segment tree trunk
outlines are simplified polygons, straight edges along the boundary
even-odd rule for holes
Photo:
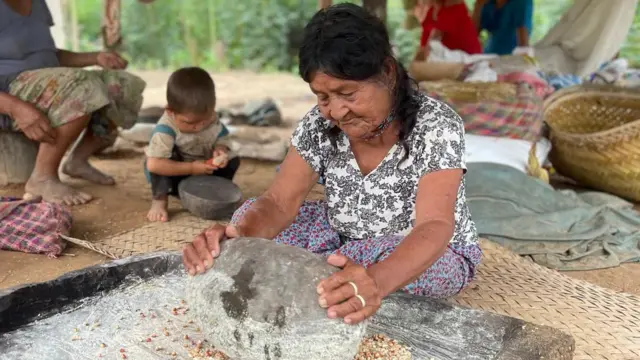
[[[414,9],[418,4],[423,2],[422,1],[414,0],[403,0],[403,5],[405,12],[405,19],[403,25],[404,29],[411,30],[420,27],[421,25],[418,20],[414,14]]]
[[[318,9],[324,9],[332,5],[332,0],[318,0]]]
[[[387,10],[387,0],[362,0],[363,4],[363,8],[364,8],[379,18],[386,24]]]

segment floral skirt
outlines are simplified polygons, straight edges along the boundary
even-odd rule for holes
[[[143,99],[142,94],[146,84],[142,79],[128,72],[117,70],[86,70],[78,68],[55,67],[22,72],[11,82],[9,90],[11,94],[34,105],[44,113],[50,120],[52,127],[58,127],[86,115],[91,114],[90,128],[96,136],[109,136],[119,127],[129,128],[135,124]],[[13,129],[18,130],[13,122]]]
[[[314,253],[328,256],[337,252],[349,258],[356,263],[366,267],[383,260],[390,255],[402,240],[404,236],[388,236],[359,240],[346,239],[331,228],[327,215],[327,205],[325,201],[308,201],[303,204],[293,224],[273,239],[278,243],[304,248]],[[478,244],[464,245],[450,243],[443,255],[414,282],[406,286],[403,290],[409,293],[434,298],[444,298],[454,296],[470,283],[474,276],[481,259],[482,252]],[[236,211],[231,220],[232,225],[238,222],[256,199],[251,199],[246,202]]]

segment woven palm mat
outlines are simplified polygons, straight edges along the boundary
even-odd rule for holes
[[[640,297],[630,294],[620,293],[594,285],[584,281],[570,278],[560,273],[540,266],[484,239],[481,244],[484,254],[483,261],[479,268],[477,276],[468,288],[451,301],[456,304],[484,310],[517,318],[534,323],[554,327],[572,335],[576,343],[575,360],[608,359],[640,360]]]
[[[134,255],[160,251],[168,251],[181,249],[182,245],[190,241],[204,229],[213,224],[215,222],[201,219],[193,216],[186,212],[182,212],[172,217],[170,222],[162,223],[151,223],[132,230],[122,232],[107,238],[95,241],[89,241],[63,236],[64,239],[68,241],[97,252],[113,259],[118,259]]]
[[[485,254],[476,278],[469,287],[450,301],[460,305],[522,319],[537,324],[550,326],[565,331],[573,336],[576,343],[575,360],[609,359],[640,360],[640,297],[605,289],[587,282],[573,279],[555,271],[542,267],[484,239],[480,244]],[[176,250],[213,223],[193,217],[187,213],[182,213],[172,218],[169,223],[153,223],[95,242],[64,237],[70,241],[115,259],[143,253],[166,250]]]

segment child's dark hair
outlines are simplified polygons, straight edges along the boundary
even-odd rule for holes
[[[179,113],[206,114],[214,110],[216,103],[215,86],[212,78],[206,71],[198,67],[187,67],[176,70],[172,73],[168,81],[166,94],[168,108],[172,111]]]
[[[382,74],[388,64],[393,64],[395,71],[395,82],[392,89],[393,102],[392,111],[401,125],[399,140],[405,150],[404,158],[408,157],[408,145],[406,141],[416,124],[419,104],[414,95],[418,86],[409,76],[402,64],[394,58],[387,30],[383,22],[358,5],[344,3],[331,6],[316,13],[305,27],[302,45],[299,52],[299,74],[306,82],[310,82],[313,75],[319,71],[333,77],[346,80],[363,81],[373,79]],[[336,127],[329,129],[330,141],[334,144],[340,130]]]

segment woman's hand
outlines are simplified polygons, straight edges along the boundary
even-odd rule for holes
[[[37,142],[55,143],[55,130],[51,127],[50,122],[46,115],[43,113],[33,105],[25,101],[17,100],[13,106],[9,115],[16,123],[17,127],[30,139]]]
[[[331,255],[328,259],[329,264],[342,268],[342,270],[335,273],[320,282],[317,288],[320,306],[327,309],[329,318],[344,318],[344,321],[349,324],[357,324],[375,314],[381,305],[382,295],[375,281],[369,274],[365,268],[352,262],[346,257],[342,255]]]
[[[118,53],[109,51],[105,51],[97,54],[96,62],[100,66],[106,69],[113,70],[118,70],[125,69],[128,64],[127,60],[121,57]]]
[[[220,242],[229,239],[238,237],[238,230],[232,225],[225,226],[220,224],[215,224],[201,233],[189,244],[183,248],[183,263],[187,272],[191,275],[201,274],[212,267],[214,259],[220,255]]]

